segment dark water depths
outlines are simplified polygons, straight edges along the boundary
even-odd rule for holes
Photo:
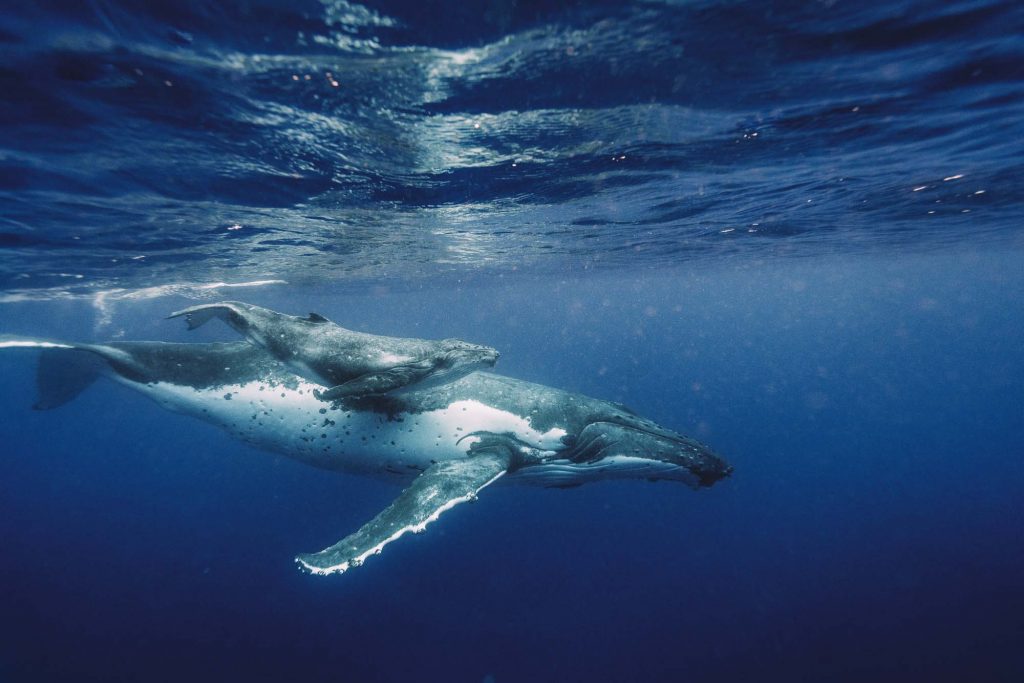
[[[596,484],[566,491],[500,486],[340,578],[298,574],[291,557],[335,541],[385,507],[398,492],[382,482],[327,473],[253,450],[212,427],[166,411],[125,388],[101,381],[60,410],[34,412],[35,353],[0,350],[0,681],[86,681],[1016,681],[1024,679],[1024,549],[1019,510],[1024,487],[1024,167],[1024,12],[1017,2],[484,2],[93,2],[12,4],[0,11],[0,333],[86,341],[234,339],[214,324],[190,334],[164,315],[200,300],[239,299],[297,314],[315,310],[350,328],[390,335],[464,338],[500,349],[500,372],[619,402],[714,447],[736,468],[733,477],[703,491],[637,481]]]

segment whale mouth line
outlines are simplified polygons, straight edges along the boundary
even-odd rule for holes
[[[577,438],[567,445],[566,457],[576,465],[601,464],[618,458],[620,465],[627,462],[648,463],[627,469],[644,471],[653,470],[650,478],[681,480],[696,488],[706,487],[731,474],[733,468],[708,447],[693,439],[677,434],[659,426],[622,420],[609,419],[592,422],[581,431]]]
[[[694,489],[700,485],[698,477],[686,468],[667,462],[632,456],[619,455],[608,457],[598,461],[578,462],[567,459],[551,460],[541,463],[523,466],[510,474],[510,481],[549,487],[570,487],[592,482],[614,480],[646,479],[656,481],[678,481]]]

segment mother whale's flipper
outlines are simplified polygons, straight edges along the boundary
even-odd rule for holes
[[[319,552],[299,555],[296,560],[300,567],[314,574],[325,575],[344,572],[350,568],[361,565],[369,556],[380,553],[383,547],[408,532],[419,533],[446,511],[459,504],[475,500],[478,492],[504,475],[512,462],[513,455],[507,448],[484,449],[468,458],[434,464],[426,470],[388,507],[357,531],[336,544]]]

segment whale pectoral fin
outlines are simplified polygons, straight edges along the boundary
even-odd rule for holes
[[[408,386],[417,383],[429,375],[435,368],[435,364],[429,360],[420,360],[396,366],[383,371],[365,374],[344,383],[322,391],[317,396],[323,401],[335,401],[351,397],[355,397],[385,394]]]
[[[171,319],[184,316],[189,330],[193,330],[201,326],[213,318],[220,318],[230,325],[234,326],[232,323],[232,316],[237,316],[237,313],[231,305],[217,303],[219,304],[206,304],[194,306],[175,312],[168,316],[167,319]]]
[[[352,567],[361,565],[369,556],[380,553],[385,546],[408,532],[420,533],[443,513],[458,504],[475,500],[478,492],[501,477],[508,469],[511,457],[506,450],[494,449],[463,459],[434,464],[426,470],[388,507],[357,531],[336,544],[319,552],[299,555],[296,560],[300,567],[313,574],[324,575],[343,572]]]

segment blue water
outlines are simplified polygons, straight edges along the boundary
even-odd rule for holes
[[[1024,680],[1024,230],[1024,6],[1014,2],[427,2],[95,0],[12,4],[0,10],[0,333],[89,341],[234,339],[225,327],[188,332],[164,315],[196,302],[235,298],[297,314],[315,310],[352,329],[404,336],[465,338],[501,349],[501,373],[616,401],[709,444],[736,468],[732,477],[698,493],[669,483],[625,481],[558,490],[499,485],[345,575],[318,579],[295,571],[293,555],[332,543],[383,509],[398,491],[384,482],[328,473],[252,449],[210,426],[166,411],[127,389],[101,381],[64,408],[36,413],[33,353],[0,353],[0,681],[36,681],[1004,681]]]

